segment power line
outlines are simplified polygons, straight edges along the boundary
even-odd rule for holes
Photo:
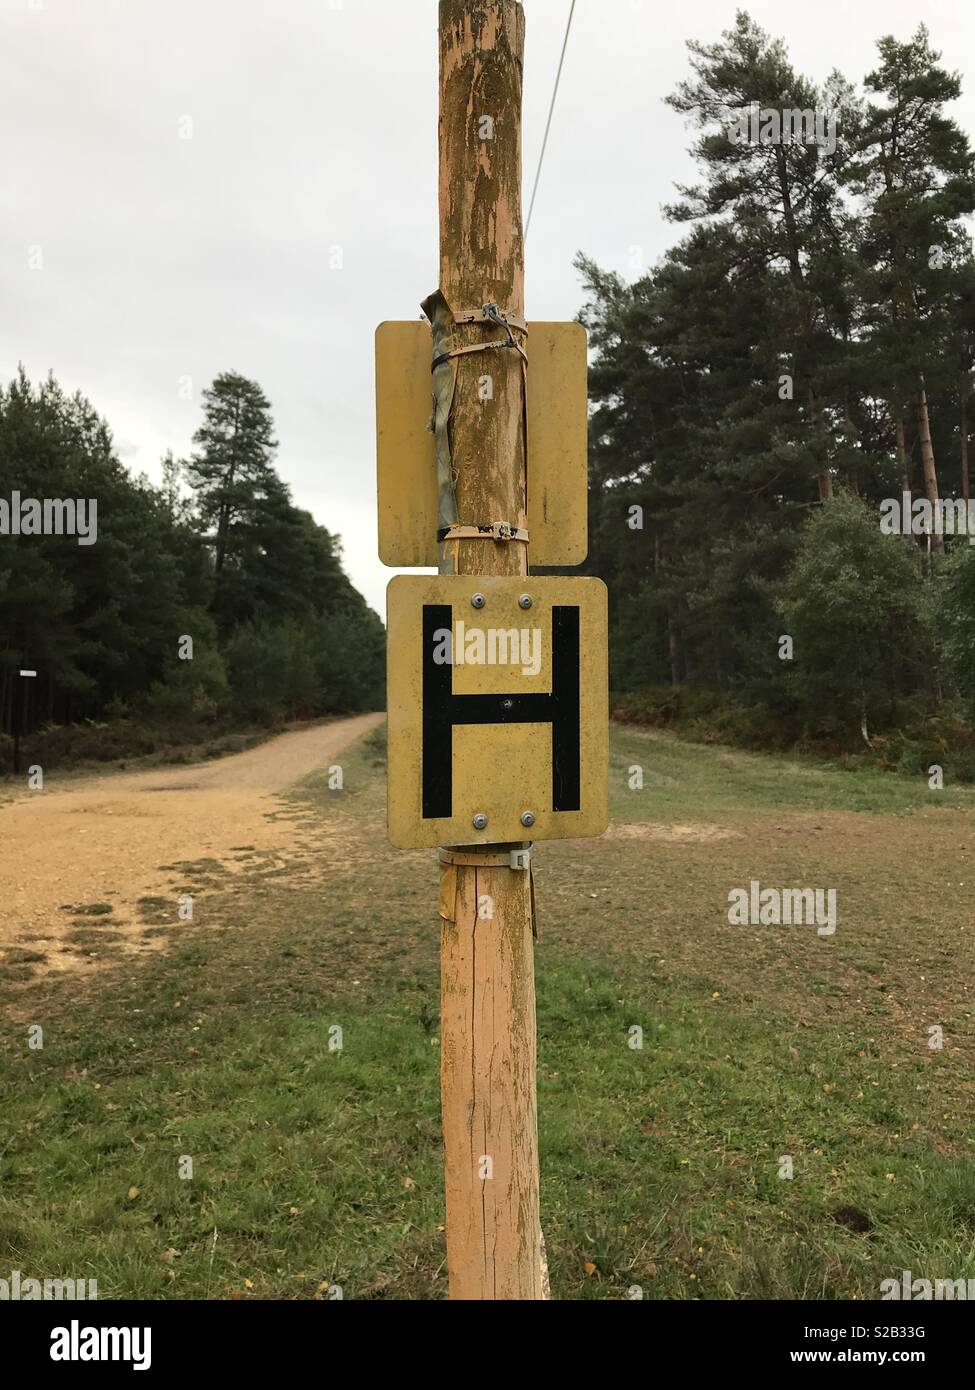
[[[553,114],[575,7],[576,0],[572,0],[571,4],[555,82],[532,192],[525,228],[525,238],[527,236],[530,225],[537,192]]]

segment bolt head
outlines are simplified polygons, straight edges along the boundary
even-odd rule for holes
[[[480,593],[475,593],[471,599],[472,606],[476,609],[480,609],[484,608],[486,601],[484,594]]]
[[[479,813],[474,815],[472,822],[474,830],[484,830],[487,826],[488,822],[488,818],[484,813]]]
[[[535,817],[534,813],[530,811],[526,811],[521,815],[520,820],[523,827],[531,827],[535,822]]]
[[[524,610],[530,609],[533,605],[532,595],[524,594],[519,597],[519,607]]]

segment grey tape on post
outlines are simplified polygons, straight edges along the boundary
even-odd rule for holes
[[[457,370],[454,360],[447,358],[434,367],[431,378],[433,401],[432,427],[435,440],[435,454],[437,474],[439,529],[454,527],[458,521],[455,485],[450,445],[449,422],[453,402]],[[420,305],[432,325],[434,359],[442,357],[449,349],[454,317],[442,292],[438,289]],[[442,541],[440,547],[440,573],[453,573],[453,558]]]

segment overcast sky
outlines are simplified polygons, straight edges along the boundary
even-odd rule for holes
[[[232,369],[258,380],[271,400],[279,443],[278,467],[300,504],[343,540],[346,569],[382,614],[388,571],[378,562],[375,529],[373,332],[382,319],[413,318],[437,280],[437,2],[429,0],[0,0],[0,375],[7,381],[21,360],[34,379],[52,370],[67,390],[81,389],[110,423],[123,462],[157,480],[164,451],[185,457],[200,416],[200,391],[221,371]],[[578,249],[631,277],[637,255],[652,263],[678,235],[659,210],[690,173],[685,122],[662,99],[687,72],[686,39],[713,40],[733,23],[735,6],[712,0],[578,0],[526,258],[528,318],[571,319],[582,296],[572,260]],[[820,82],[834,66],[856,81],[874,65],[874,41],[885,32],[907,39],[921,18],[969,90],[953,114],[972,135],[975,126],[975,6],[955,0],[830,0],[804,6],[762,1],[745,6],[765,29],[786,39],[796,68]],[[525,205],[535,170],[570,0],[525,0],[527,31],[524,118]],[[187,377],[193,399],[180,398]]]

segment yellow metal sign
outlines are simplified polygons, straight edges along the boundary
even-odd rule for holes
[[[531,564],[543,566],[582,564],[587,555],[587,339],[584,327],[578,323],[541,322],[528,324],[527,423],[528,442],[527,509]],[[431,365],[432,341],[428,323],[387,321],[376,330],[377,465],[380,559],[391,567],[437,567],[438,514],[434,438],[429,428],[432,411]]]
[[[575,577],[397,576],[388,585],[388,824],[390,841],[400,848],[491,844],[601,835],[608,824],[607,590],[599,579]]]

